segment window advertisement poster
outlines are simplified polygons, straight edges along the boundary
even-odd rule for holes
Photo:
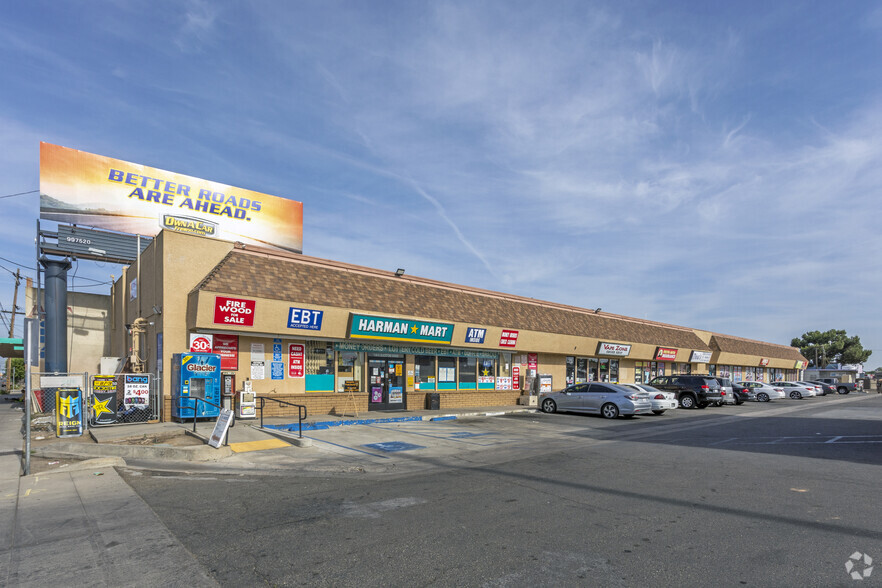
[[[213,335],[209,334],[190,333],[190,341],[189,350],[190,352],[205,353],[213,353]]]
[[[283,362],[279,361],[272,361],[271,364],[271,380],[283,380],[284,376],[285,366]]]
[[[382,386],[371,386],[371,392],[370,401],[373,403],[379,403],[383,401],[383,390]]]
[[[304,372],[305,364],[304,360],[305,354],[305,346],[301,344],[289,344],[288,348],[289,352],[288,367],[289,372],[288,375],[292,378],[305,378]]]
[[[82,436],[84,430],[83,407],[83,395],[80,388],[57,388],[56,393],[56,437],[65,437]]]
[[[520,364],[513,364],[512,369],[512,385],[515,387],[512,389],[520,390]]]
[[[164,229],[188,234],[275,248],[296,253],[302,253],[302,202],[266,194],[147,166],[48,143],[40,142],[40,218],[54,222],[103,228],[126,233],[154,236]]]
[[[136,408],[137,409],[147,409],[149,406],[150,384],[150,374],[126,374],[124,377],[124,405],[126,409]]]
[[[538,371],[538,353],[528,353],[527,358],[528,370],[532,370],[534,372]]]
[[[111,424],[116,422],[117,418],[117,376],[113,375],[96,375],[91,378],[92,392],[92,422],[95,424]]]
[[[512,390],[512,377],[497,377],[496,380],[496,389],[501,390]]]
[[[238,370],[238,355],[239,339],[237,335],[215,334],[213,344],[213,352],[219,354],[221,358],[221,370],[226,371],[234,371]]]
[[[390,387],[389,392],[389,403],[403,403],[403,387]]]
[[[273,357],[272,362],[282,362],[282,343],[281,339],[273,339]]]
[[[216,296],[215,300],[214,319],[214,324],[221,324],[241,326],[253,326],[256,307],[256,301],[253,300]]]

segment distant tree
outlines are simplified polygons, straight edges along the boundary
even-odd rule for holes
[[[823,368],[829,363],[862,364],[866,362],[872,353],[871,349],[866,351],[862,346],[859,336],[849,337],[845,330],[834,330],[822,331],[811,331],[804,333],[801,337],[792,339],[791,345],[800,349],[801,354],[808,359],[811,366]]]

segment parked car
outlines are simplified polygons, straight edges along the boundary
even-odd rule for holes
[[[822,381],[836,386],[837,392],[840,394],[847,394],[858,389],[855,384],[850,382],[841,382],[833,378],[819,378],[818,381]]]
[[[660,390],[645,384],[638,384],[628,383],[623,385],[641,392],[647,392],[652,406],[652,412],[657,415],[661,415],[667,410],[677,409],[678,402],[674,393]]]
[[[733,395],[735,398],[738,405],[742,404],[746,401],[756,399],[751,397],[750,390],[748,387],[739,382],[733,382]]]
[[[719,377],[713,377],[721,385],[721,393],[723,397],[721,404],[741,404],[735,397],[733,386],[733,382],[727,378]]]
[[[820,387],[824,395],[837,393],[837,389],[835,384],[832,384],[825,382],[817,380],[812,380],[808,382],[814,384]]]
[[[755,381],[745,381],[743,382],[738,382],[737,385],[747,389],[751,400],[755,400],[759,402],[767,402],[774,399],[783,399],[787,397],[783,388],[772,385],[767,383]]]
[[[713,377],[696,375],[673,375],[669,376],[659,376],[650,381],[649,385],[660,390],[674,392],[681,408],[704,408],[713,403],[717,403],[722,401],[720,385]]]
[[[771,383],[774,386],[783,388],[786,395],[792,399],[801,399],[813,396],[814,394],[814,388],[808,388],[794,381],[776,381]]]
[[[621,415],[626,417],[653,412],[648,392],[639,391],[617,384],[592,382],[588,383],[572,385],[559,392],[553,392],[540,395],[539,406],[543,412],[552,413],[559,411],[566,412],[579,412],[600,414],[605,418],[613,419]]]
[[[814,393],[815,396],[824,396],[826,393],[821,386],[812,382],[804,381],[796,381],[796,383],[804,386],[811,389]]]

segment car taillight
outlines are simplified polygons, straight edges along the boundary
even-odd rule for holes
[[[665,398],[666,397],[662,394],[657,394],[654,398],[654,399],[659,400],[664,400]]]
[[[639,398],[639,395],[637,394],[626,394],[625,397],[626,398],[630,400],[635,400]]]
[[[703,390],[707,390],[710,388],[706,385],[702,385],[699,387]]]

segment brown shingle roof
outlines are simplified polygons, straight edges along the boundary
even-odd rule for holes
[[[713,334],[711,340],[710,345],[712,350],[730,353],[762,357],[784,359],[791,359],[795,361],[804,361],[805,359],[797,348],[718,334]]]
[[[255,252],[238,249],[231,251],[195,289],[263,298],[441,320],[598,338],[605,340],[660,345],[691,349],[708,349],[707,345],[690,329],[589,310],[409,276],[395,277],[393,273],[304,256],[264,251]]]

